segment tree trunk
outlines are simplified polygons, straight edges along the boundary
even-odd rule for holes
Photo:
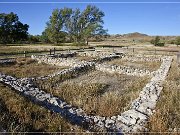
[[[88,37],[86,40],[86,44],[87,46],[89,42],[88,41]]]

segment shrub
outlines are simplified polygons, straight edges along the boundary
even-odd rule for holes
[[[87,46],[87,44],[82,42],[78,42],[80,43],[73,43],[72,46]]]
[[[175,40],[171,40],[167,42],[170,44],[175,44],[177,42]]]
[[[156,46],[164,46],[166,44],[164,42],[160,41],[160,37],[158,36],[156,36],[154,40],[153,38],[150,42]]]
[[[154,46],[164,46],[166,44],[162,42],[159,43],[158,43]]]
[[[175,41],[175,43],[177,46],[180,45],[180,37],[177,37]]]

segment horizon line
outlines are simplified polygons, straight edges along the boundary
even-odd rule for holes
[[[180,36],[180,34],[150,34],[138,32],[137,33],[142,34],[144,34],[148,36],[171,36],[169,37],[176,36],[174,37]],[[125,33],[109,33],[107,34],[111,36],[114,35],[123,35],[136,33],[137,32],[129,32]],[[43,34],[42,33],[38,34],[29,33],[29,34],[34,36],[39,35]]]

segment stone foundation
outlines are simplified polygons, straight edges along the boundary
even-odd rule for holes
[[[12,64],[16,63],[16,59],[0,59],[0,64]]]
[[[110,65],[104,64],[96,64],[96,70],[103,71],[101,72],[115,73],[124,74],[134,76],[140,76],[140,77],[144,76],[151,75],[151,72],[149,70],[143,69],[133,68],[125,66]]]
[[[139,130],[146,130],[145,125],[149,117],[153,114],[153,110],[155,109],[156,103],[158,101],[161,90],[163,89],[162,84],[166,77],[171,65],[172,59],[170,56],[161,58],[162,63],[159,69],[152,74],[153,77],[150,81],[143,89],[140,93],[138,98],[133,101],[130,109],[116,116],[105,117],[97,116],[90,116],[85,113],[81,108],[76,108],[68,104],[61,99],[43,91],[34,85],[34,80],[31,78],[25,78],[17,79],[17,78],[0,73],[0,82],[4,83],[4,84],[9,86],[22,95],[28,98],[33,102],[38,104],[48,109],[60,114],[63,117],[67,119],[72,123],[81,126],[86,129],[92,131],[100,130],[110,132],[115,132],[119,133],[126,132],[126,133],[135,132]],[[63,74],[67,72],[71,72],[80,71],[86,67],[93,67],[100,68],[100,66],[94,62],[87,62],[83,63],[75,63],[71,69],[61,71],[61,72],[50,75],[48,77],[52,77],[59,74]],[[41,58],[32,56],[34,57],[31,58],[35,58],[47,63],[54,64],[57,62],[59,63],[59,60],[50,58]],[[114,69],[122,70],[122,72],[126,72],[132,74],[136,74],[132,71],[125,71],[119,67],[114,67],[113,66],[113,71]],[[113,56],[108,58],[104,57],[101,59],[108,60],[117,56]],[[144,73],[139,73],[140,76]],[[110,67],[112,70],[112,65]]]

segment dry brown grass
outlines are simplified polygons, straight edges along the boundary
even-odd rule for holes
[[[150,132],[170,132],[174,134],[180,134],[180,100],[179,101],[180,93],[180,67],[178,67],[175,61],[174,61],[168,74],[168,76],[165,83],[164,84],[164,88],[161,94],[161,96],[157,104],[155,114],[151,117],[149,122],[147,126],[150,130]],[[179,132],[177,132],[178,130]]]
[[[17,52],[30,51],[35,51],[35,49],[26,49],[22,47],[10,46],[6,46],[0,45],[0,53],[6,53],[13,52]]]
[[[72,125],[68,123],[65,119],[61,118],[59,114],[49,111],[48,110],[37,105],[32,103],[22,96],[13,91],[9,88],[1,84],[0,85],[0,108],[1,106],[0,113],[0,122],[5,130],[12,132],[61,132],[69,132],[73,129],[78,132],[78,131],[82,131],[82,129]]]
[[[82,61],[89,61],[95,59],[95,57],[82,56],[77,56],[76,58]]]
[[[6,73],[6,74],[18,77],[20,78],[25,77],[36,77],[44,75],[47,75],[61,69],[66,68],[64,67],[59,67],[50,65],[43,63],[39,63],[35,60],[28,58],[18,58],[17,61],[17,63],[12,65],[0,65],[0,72]]]
[[[149,79],[145,77],[134,79],[126,78],[125,80],[125,75],[122,76],[122,77],[117,80],[118,81],[122,81],[117,84],[105,83],[101,83],[97,81],[96,83],[92,83],[91,78],[90,80],[88,79],[87,83],[83,82],[76,83],[78,82],[75,81],[79,80],[78,78],[74,81],[68,81],[64,83],[60,84],[60,86],[52,88],[50,85],[48,89],[47,84],[45,91],[49,92],[63,99],[67,102],[75,106],[81,107],[82,108],[89,114],[105,116],[110,116],[119,114],[126,109],[125,107],[129,108],[128,107],[129,103],[133,100],[138,97],[139,93],[148,81]],[[117,85],[117,87],[113,87],[109,90],[107,92],[107,90],[110,85]],[[38,84],[43,88],[44,83]],[[120,77],[121,75],[116,75],[116,77]],[[126,85],[120,87],[119,84],[124,85]],[[118,88],[116,89],[111,90],[113,89],[112,88]],[[115,77],[114,75],[110,75],[113,77],[114,76]],[[89,78],[91,77],[85,76]],[[120,89],[122,88],[123,90]]]
[[[158,69],[160,67],[161,63],[162,62],[153,61],[155,62],[150,62],[136,61],[134,62],[121,59],[116,59],[114,60],[106,63],[111,64],[113,64],[121,66],[128,66],[136,68],[145,69],[152,71],[154,71]]]

